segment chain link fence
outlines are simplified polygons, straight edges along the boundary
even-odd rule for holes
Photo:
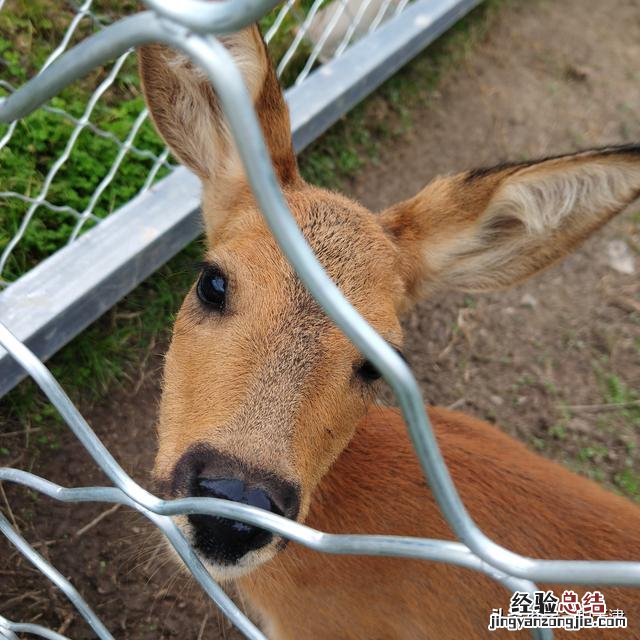
[[[148,190],[155,180],[173,169],[168,150],[162,147],[149,124],[147,111],[142,102],[133,69],[133,52],[129,49],[112,63],[43,107],[41,112],[4,126],[0,134],[0,154],[5,171],[0,177],[0,195],[5,217],[0,238],[0,288],[5,287],[62,246],[71,243],[131,198]],[[314,68],[341,55],[351,43],[376,30],[385,20],[402,12],[409,0],[366,0],[356,3],[350,0],[289,0],[260,20],[266,41],[269,45],[280,77],[286,85],[300,85]],[[22,43],[19,37],[1,41],[3,73],[0,88],[9,95],[28,72],[43,72],[74,43],[112,23],[118,12],[129,8],[131,2],[102,3],[97,0],[86,0],[81,5],[66,1],[53,20],[43,17],[38,2],[31,8],[20,3],[8,2],[2,7],[5,32],[11,34],[25,23],[36,29],[43,27],[50,30],[49,40],[60,32],[60,41],[39,66],[39,59],[45,54],[46,46]],[[26,162],[33,171],[17,176],[8,174],[9,167],[24,156],[34,152],[44,156]],[[34,24],[38,19],[46,25]]]
[[[51,102],[45,113],[71,123],[72,130],[62,154],[53,159],[42,185],[31,192],[5,192],[4,196],[27,206],[27,215],[5,248],[7,257],[21,243],[37,213],[56,212],[71,218],[69,242],[78,237],[85,225],[99,217],[97,206],[128,156],[144,160],[149,168],[137,190],[145,190],[163,170],[172,170],[165,150],[144,148],[136,141],[148,117],[142,107],[129,131],[120,139],[108,129],[88,122],[96,106],[126,67],[131,46],[160,41],[186,54],[207,73],[220,99],[255,194],[271,230],[302,281],[330,317],[377,368],[392,387],[404,415],[417,454],[442,513],[461,542],[382,536],[327,534],[256,508],[211,498],[194,498],[166,501],[150,493],[128,476],[76,409],[39,358],[4,324],[0,322],[0,343],[17,366],[34,379],[113,486],[65,488],[21,469],[0,468],[0,481],[18,483],[58,501],[69,502],[88,501],[123,504],[143,514],[161,531],[207,594],[247,638],[265,638],[259,629],[240,611],[209,574],[170,517],[177,514],[201,513],[221,516],[255,525],[321,552],[406,557],[446,562],[483,572],[511,591],[535,591],[533,580],[548,583],[640,585],[640,562],[557,561],[526,558],[499,546],[480,532],[465,508],[453,484],[432,431],[416,381],[404,361],[354,310],[323,270],[294,221],[276,184],[255,115],[239,74],[225,48],[207,35],[235,30],[267,14],[267,35],[272,42],[286,27],[291,37],[276,57],[281,75],[292,67],[306,36],[317,29],[291,80],[304,86],[314,65],[326,56],[342,57],[351,40],[379,27],[387,14],[408,11],[401,2],[359,3],[355,13],[341,0],[325,7],[320,1],[310,5],[301,13],[293,1],[273,10],[274,0],[235,0],[209,4],[200,0],[146,0],[149,11],[118,20],[110,24],[89,0],[75,10],[59,49],[49,56],[43,72],[0,104],[0,120],[7,123],[24,117],[108,60],[117,59],[91,96],[79,117]],[[56,175],[71,157],[74,145],[83,131],[113,143],[116,149],[113,162],[82,208],[52,198]],[[65,577],[19,535],[6,518],[0,514],[0,530],[17,550],[64,592],[100,639],[113,638],[107,627]],[[64,636],[43,627],[0,618],[0,637],[15,639],[22,632],[60,640]],[[93,34],[64,54],[85,19],[91,21]],[[3,133],[3,146],[19,143],[18,124],[10,124]],[[552,638],[550,630],[534,630],[533,636],[540,639]],[[339,39],[329,37],[345,15]]]

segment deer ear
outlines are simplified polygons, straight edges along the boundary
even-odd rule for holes
[[[145,99],[155,126],[178,159],[200,177],[203,183],[207,208],[204,214],[209,236],[225,215],[226,205],[246,183],[241,162],[220,105],[206,75],[185,56],[160,45],[148,45],[139,50],[139,67]],[[292,145],[288,110],[265,46],[257,27],[254,26],[221,39],[232,55],[244,79],[258,116],[280,182],[284,185],[298,178],[296,157]]]
[[[398,246],[401,268],[408,296],[413,300],[426,289],[442,286],[465,291],[487,291],[502,288],[519,282],[548,266],[572,250],[584,239],[640,196],[640,146],[626,146],[584,152],[540,161],[478,170],[435,180],[413,198],[392,207],[381,215],[382,224]]]

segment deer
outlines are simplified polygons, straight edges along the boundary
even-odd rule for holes
[[[425,481],[399,411],[376,404],[377,371],[327,317],[302,284],[272,236],[251,191],[221,106],[206,76],[184,56],[155,43],[139,48],[139,68],[145,99],[156,128],[178,160],[198,176],[202,184],[202,215],[207,246],[200,272],[178,312],[165,362],[157,429],[157,452],[153,472],[165,497],[212,497],[252,505],[327,532],[392,534],[454,540]],[[416,195],[376,214],[346,196],[310,185],[299,174],[286,102],[259,30],[255,25],[222,39],[242,74],[253,103],[282,193],[307,242],[348,300],[394,349],[402,351],[401,319],[416,301],[441,289],[474,292],[496,291],[518,283],[560,260],[640,196],[640,145],[615,146],[436,177]],[[210,515],[175,515],[175,520],[212,576],[232,585],[269,637],[279,639],[456,639],[511,636],[507,631],[487,631],[491,609],[505,605],[506,590],[484,575],[463,568],[411,559],[321,554],[248,524]],[[472,517],[487,535],[510,550],[536,558],[639,560],[640,556],[640,507],[534,452],[485,421],[446,408],[426,408],[453,479]],[[604,590],[608,602],[628,615],[629,630],[582,630],[580,638],[640,637],[640,590],[614,587]]]

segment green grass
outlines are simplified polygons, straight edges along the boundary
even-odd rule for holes
[[[0,15],[0,67],[2,79],[16,88],[32,77],[59,43],[73,15],[65,2],[62,7],[50,0],[15,0],[7,3]],[[0,151],[0,189],[34,197],[39,194],[51,165],[64,152],[75,124],[61,115],[39,109],[19,123],[10,144]],[[96,135],[86,128],[80,135],[67,162],[62,165],[48,191],[47,200],[57,206],[67,206],[81,212],[87,207],[93,194],[117,155],[119,148],[112,140]],[[10,282],[65,245],[77,221],[72,212],[41,210],[31,221],[23,238],[14,250],[3,272],[3,278]],[[90,118],[92,124],[122,141],[127,137],[133,122],[144,106],[135,66],[135,56],[130,56],[114,82],[94,108]],[[129,153],[125,158],[114,179],[102,194],[93,211],[97,218],[104,218],[137,194],[153,165],[153,160]],[[108,74],[108,68],[97,70],[64,90],[50,102],[50,106],[63,110],[75,118],[82,117],[89,95]],[[5,198],[0,213],[0,249],[4,247],[16,233],[30,205],[16,198]],[[95,2],[94,11],[103,24],[135,10],[136,3],[129,0]],[[294,36],[296,21],[291,13],[283,22],[272,42],[272,52],[276,60],[283,55]],[[160,154],[165,147],[148,120],[139,131],[134,141],[136,147]],[[289,84],[300,70],[308,54],[308,47],[303,43],[289,64],[283,80]],[[84,19],[72,41],[76,42],[97,30],[91,22]],[[277,12],[273,11],[261,21],[265,29],[272,24]],[[96,224],[90,218],[83,227],[83,233]],[[311,0],[303,0],[298,12],[308,8]],[[7,131],[7,125],[0,125],[0,137]],[[156,177],[162,178],[168,171],[163,168]]]
[[[620,413],[634,426],[640,428],[640,403],[640,395],[615,374],[609,373],[604,376],[604,398],[607,403],[614,405],[620,405]]]
[[[33,75],[60,41],[72,14],[67,5],[53,9],[50,0],[10,1],[0,14],[0,55],[2,79],[17,87]],[[35,196],[39,194],[50,166],[63,152],[75,126],[71,120],[44,110],[38,110],[19,123],[10,143],[0,151],[0,189]],[[82,212],[119,151],[118,145],[85,129],[80,135],[69,159],[60,169],[48,192],[47,200],[57,206],[68,206]],[[11,281],[66,244],[77,220],[71,213],[47,210],[35,215],[4,269],[3,279]],[[122,141],[126,137],[134,120],[144,106],[135,69],[135,56],[130,56],[113,85],[96,105],[90,119],[92,124]],[[129,154],[97,203],[93,214],[102,219],[133,197],[143,184],[153,164],[153,160]],[[102,68],[67,88],[50,102],[50,106],[63,110],[75,118],[80,118],[85,110],[88,95],[108,73]],[[5,198],[0,211],[0,249],[15,235],[29,205],[15,198]],[[165,148],[150,123],[146,121],[134,141],[135,146],[158,154]],[[74,42],[92,31],[90,23],[83,21]],[[136,3],[122,0],[118,3],[120,10],[131,9]],[[98,2],[95,10],[107,20],[112,16],[104,15]],[[0,125],[0,136],[5,133],[8,125]],[[83,230],[88,230],[94,223],[89,220]],[[158,178],[167,173],[162,169]]]
[[[187,289],[195,277],[193,265],[202,253],[201,241],[191,244],[57,354],[48,364],[69,395],[85,409],[118,387],[134,388],[140,381],[146,359],[169,339],[174,315]],[[486,32],[497,10],[507,0],[487,0],[408,66],[396,75],[300,155],[302,175],[316,184],[337,189],[370,162],[376,162],[382,146],[400,138],[411,130],[411,110],[429,101],[442,76],[463,60]],[[54,122],[40,112],[26,119],[20,133],[30,153],[0,158],[0,183],[3,189],[30,189],[32,194],[46,166],[67,138],[69,131],[59,119]],[[49,25],[46,8],[51,6],[50,0],[14,2],[25,15],[23,23],[0,22],[0,32],[5,43],[19,40],[21,55],[10,62],[14,82],[19,83],[33,71],[26,63],[33,55],[39,65],[56,40],[55,25]],[[0,423],[26,424],[40,428],[41,446],[55,449],[59,419],[32,382],[26,380],[0,402]],[[95,187],[94,170],[108,162],[114,153],[101,139],[88,135],[78,142],[81,153],[75,163],[67,168],[55,193],[55,201],[80,208]],[[114,89],[115,95],[96,116],[100,126],[122,138],[142,104],[134,68],[130,65]],[[17,271],[64,241],[73,220],[47,215],[27,244],[27,252],[11,266]],[[100,201],[97,213],[104,216],[132,196],[132,184],[139,184],[139,172],[149,169],[128,164]],[[58,105],[78,115],[87,86],[81,82],[61,94]],[[0,213],[0,233],[14,233],[16,218],[9,207]],[[143,132],[144,144],[158,151],[162,148],[155,133],[149,128]],[[116,8],[134,3],[100,3]]]
[[[614,479],[615,484],[622,493],[632,498],[636,501],[640,502],[640,471],[629,466],[621,472],[617,473]]]
[[[637,453],[631,436],[640,429],[640,394],[630,386],[617,374],[607,370],[608,358],[593,362],[594,371],[601,388],[603,413],[599,417],[596,424],[601,433],[623,435],[622,441],[626,445],[614,447],[613,452],[620,459],[619,470],[607,477],[602,469],[603,462],[611,455],[609,448],[600,442],[586,442],[577,453],[573,462],[575,470],[597,481],[607,481],[620,493],[640,503],[640,473],[637,466]],[[623,434],[629,435],[628,440]]]
[[[601,387],[603,404],[610,406],[612,410],[607,415],[613,420],[617,420],[629,429],[640,429],[640,393],[614,372],[608,371],[604,368],[607,362],[604,358],[602,362],[594,362],[593,367]]]

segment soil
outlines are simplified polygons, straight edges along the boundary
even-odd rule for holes
[[[406,351],[428,402],[457,407],[495,422],[540,451],[629,494],[640,495],[640,418],[635,394],[640,386],[640,219],[636,209],[617,219],[567,260],[515,290],[482,296],[442,294],[419,305],[406,320]],[[383,151],[380,160],[354,179],[347,190],[375,210],[413,194],[437,174],[586,147],[640,140],[640,0],[566,0],[559,2],[541,1],[504,3],[485,37],[411,117],[412,126],[403,140]],[[5,484],[4,510],[27,538],[74,583],[117,638],[239,638],[192,581],[176,571],[153,532],[140,517],[120,507],[83,532],[109,505],[64,505]],[[137,392],[120,392],[85,412],[90,423],[127,471],[147,486],[154,449],[154,423],[160,383],[160,349]],[[0,539],[0,613],[15,620],[39,622],[77,639],[93,636],[62,595]],[[57,449],[33,448],[11,463],[68,486],[103,484],[105,480],[70,433],[62,432]],[[632,252],[635,274],[618,273],[610,264],[610,242],[622,239]],[[18,434],[4,436],[16,451],[29,435],[20,424],[8,426]],[[640,621],[629,621],[633,636],[639,633]]]

